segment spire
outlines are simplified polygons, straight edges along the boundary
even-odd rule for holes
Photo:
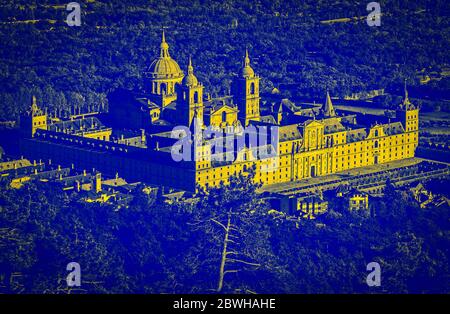
[[[254,77],[254,71],[251,67],[250,64],[250,60],[248,52],[248,49],[246,49],[244,61],[244,66],[242,70],[242,75],[244,78],[253,77]]]
[[[188,70],[188,74],[193,74],[193,68],[191,56],[189,56]]]
[[[404,83],[404,96],[403,103],[404,105],[408,105],[410,104],[408,92],[407,87],[407,81],[405,78]]]
[[[160,53],[160,57],[165,58],[170,58],[169,51],[168,52],[169,46],[166,41],[165,36],[165,32],[163,27],[162,32],[162,39],[160,47],[161,48]]]
[[[327,90],[325,106],[324,105],[323,113],[325,117],[334,117],[335,115],[335,111],[332,103],[331,98],[329,94],[329,91]]]
[[[247,47],[246,49],[244,63],[244,67],[249,67],[250,65],[250,61]]]
[[[37,105],[37,100],[35,95],[33,95],[32,98],[31,110],[30,111],[31,115],[35,115],[39,114],[39,109]]]

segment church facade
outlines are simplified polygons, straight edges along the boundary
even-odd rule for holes
[[[418,143],[419,109],[410,102],[406,88],[404,98],[396,111],[384,116],[339,112],[334,107],[328,91],[323,105],[311,107],[296,104],[287,99],[272,97],[267,100],[261,97],[259,85],[260,79],[252,67],[248,51],[246,51],[242,65],[233,80],[230,95],[215,98],[205,95],[204,87],[195,75],[193,60],[189,59],[186,75],[170,55],[169,46],[163,33],[158,56],[145,71],[145,89],[140,91],[117,90],[109,95],[109,112],[103,125],[100,117],[88,123],[74,121],[66,124],[72,128],[85,128],[86,132],[69,132],[59,120],[58,125],[51,122],[33,100],[32,110],[22,117],[21,127],[28,135],[23,150],[47,158],[62,156],[64,160],[94,167],[109,173],[117,172],[126,177],[160,185],[194,191],[199,187],[216,186],[229,183],[232,176],[253,172],[255,182],[265,185],[294,181],[331,174],[351,169],[414,157]],[[173,160],[173,151],[181,137],[194,145],[192,160]],[[121,134],[122,142],[114,138],[115,130],[138,130],[138,141],[126,141]],[[250,143],[247,137],[271,129],[271,141]],[[218,158],[225,153],[218,147],[229,142],[242,144],[235,145],[227,158]],[[203,137],[200,143],[194,139],[198,132],[190,132],[197,125]],[[272,152],[269,157],[261,157],[264,149]],[[173,132],[174,128],[184,127],[187,132]]]

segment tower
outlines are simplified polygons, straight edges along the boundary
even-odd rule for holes
[[[147,81],[146,84],[146,90],[149,94],[150,99],[162,107],[166,106],[176,99],[175,86],[176,84],[181,83],[184,75],[176,61],[172,59],[169,53],[169,46],[166,41],[164,29],[162,32],[162,37],[160,47],[160,54],[158,58],[152,62],[147,71],[144,73]]]
[[[409,157],[414,157],[416,149],[419,143],[419,109],[410,102],[406,86],[406,82],[405,80],[404,94],[404,98],[402,102],[396,111],[396,117],[401,123],[405,131],[404,138],[405,136],[405,144],[403,150],[404,156]]]
[[[244,126],[248,125],[250,120],[260,121],[260,112],[259,77],[255,75],[254,70],[251,68],[248,50],[246,50],[243,67],[240,74],[238,76],[233,82],[232,86],[232,90],[235,101],[238,105],[239,113],[239,118]]]
[[[37,129],[42,129],[47,130],[47,114],[37,106],[37,101],[35,96],[32,96],[32,103],[30,108],[27,112],[20,116],[20,127],[23,134],[28,137],[33,137]]]
[[[398,107],[396,111],[396,117],[402,124],[406,132],[418,132],[419,126],[419,109],[410,102],[407,88],[405,79],[404,92],[404,97],[402,103]]]
[[[177,94],[177,109],[180,113],[180,121],[183,125],[190,126],[192,124],[194,117],[200,121],[201,125],[203,125],[203,85],[198,82],[198,80],[194,74],[194,70],[191,58],[189,58],[188,71],[181,84],[176,86]]]

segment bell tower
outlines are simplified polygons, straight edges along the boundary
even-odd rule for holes
[[[37,106],[37,101],[35,96],[32,96],[32,103],[30,109],[24,114],[20,116],[20,127],[23,134],[28,137],[33,137],[37,129],[42,129],[47,130],[47,114]]]
[[[407,88],[405,80],[404,91],[404,98],[402,102],[396,111],[396,117],[402,124],[406,132],[418,132],[419,126],[419,109],[410,102]]]
[[[248,50],[246,50],[243,67],[240,74],[233,82],[232,87],[232,91],[235,101],[238,105],[239,113],[238,115],[239,119],[244,126],[248,125],[250,120],[260,121],[260,106],[259,83],[260,78],[256,76],[253,69],[251,68]]]
[[[190,126],[193,122],[194,117],[201,121],[201,125],[203,125],[203,85],[198,82],[198,80],[194,74],[194,70],[191,58],[189,58],[189,61],[187,74],[180,85],[177,85],[177,93],[178,97],[177,102],[177,109],[180,113],[180,121],[183,125]]]

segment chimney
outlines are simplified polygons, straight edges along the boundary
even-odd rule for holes
[[[80,192],[81,188],[80,182],[77,180],[75,183],[75,188],[77,192]]]
[[[102,182],[101,173],[99,172],[97,173],[96,173],[94,181],[95,188],[95,192],[98,193],[102,191]]]
[[[146,137],[145,130],[143,129],[141,129],[141,142],[144,143],[146,142]]]

